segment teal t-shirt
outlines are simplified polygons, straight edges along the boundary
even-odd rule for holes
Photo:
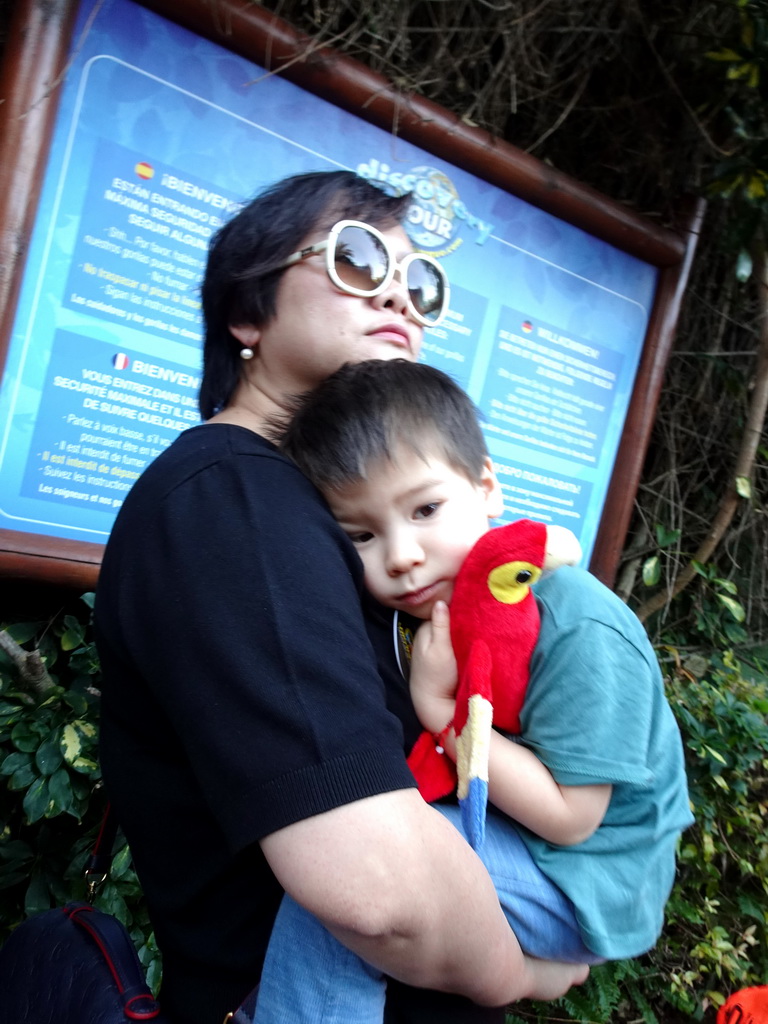
[[[559,783],[566,785],[613,784],[612,796],[603,823],[585,842],[569,847],[556,846],[520,827],[520,832],[538,866],[574,903],[585,944],[599,955],[614,960],[641,954],[655,944],[662,928],[664,907],[674,881],[676,841],[681,831],[692,823],[680,733],[666,698],[656,656],[640,621],[615,594],[584,570],[565,567],[542,579],[535,589],[541,615],[540,636],[532,659],[530,679],[522,712],[520,742],[531,748]]]

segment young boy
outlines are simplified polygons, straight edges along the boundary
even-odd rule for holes
[[[542,579],[535,589],[542,622],[522,711],[520,737],[492,733],[488,799],[501,814],[489,814],[481,856],[495,882],[503,908],[525,953],[546,959],[588,964],[640,955],[656,944],[674,877],[676,838],[691,821],[679,732],[665,696],[655,655],[639,621],[613,593],[583,570],[565,567]],[[423,659],[412,698],[422,726],[437,735],[453,717],[456,682],[448,630],[448,610],[455,576],[470,549],[502,511],[502,497],[470,399],[446,375],[425,365],[396,360],[345,366],[301,402],[281,446],[323,493],[339,523],[361,555],[368,591],[384,606],[429,622],[420,629],[413,657]],[[382,1020],[385,979],[339,943],[295,903],[285,899],[270,942],[256,1016],[257,1024],[289,1020],[306,1024],[371,1024]],[[458,807],[442,803],[437,809],[461,828]],[[445,749],[455,758],[454,739],[449,735]]]

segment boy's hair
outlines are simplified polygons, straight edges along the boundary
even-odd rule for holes
[[[410,203],[410,196],[391,196],[351,171],[305,173],[284,179],[263,192],[245,206],[213,236],[210,243],[207,266],[201,289],[202,309],[205,326],[202,379],[199,402],[202,418],[207,419],[229,402],[240,378],[242,362],[239,356],[239,346],[229,330],[229,325],[249,323],[261,328],[275,315],[278,284],[285,268],[277,269],[284,260],[299,249],[301,242],[313,231],[331,227],[342,218],[362,220],[384,229],[400,223]]]
[[[367,478],[369,470],[378,460],[395,458],[398,448],[404,445],[423,459],[436,452],[453,468],[475,483],[479,482],[487,452],[476,409],[468,395],[446,374],[430,366],[396,360],[370,360],[355,364],[346,364],[313,391],[298,398],[293,417],[278,444],[320,490],[329,491]]]

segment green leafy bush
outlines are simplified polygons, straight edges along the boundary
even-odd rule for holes
[[[6,626],[3,637],[11,639],[0,653],[0,943],[24,917],[86,896],[85,866],[104,812],[97,752],[99,696],[99,666],[89,627],[90,594],[86,596],[81,616],[66,614],[53,623],[24,622]],[[118,844],[109,877],[100,888],[94,904],[119,918],[129,928],[147,970],[150,985],[158,985],[160,961],[127,846]],[[14,643],[38,650],[45,679],[32,686],[6,648]]]
[[[696,1016],[701,1000],[719,1005],[728,992],[747,985],[763,983],[768,975],[768,953],[766,942],[768,879],[768,835],[765,828],[768,809],[768,680],[763,672],[740,663],[731,651],[713,657],[699,677],[682,663],[669,679],[670,696],[685,736],[690,789],[697,825],[683,837],[680,854],[680,881],[670,902],[665,959],[676,1004]]]

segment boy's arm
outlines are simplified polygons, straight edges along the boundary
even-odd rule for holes
[[[508,739],[494,730],[491,739],[489,766],[489,800],[500,810],[545,840],[560,845],[574,845],[587,839],[599,826],[607,809],[612,789],[611,785],[565,786],[558,784],[544,764],[527,748]],[[448,609],[440,602],[435,607],[431,621],[423,625],[417,633],[411,673],[411,694],[418,717],[425,729],[438,734],[453,717],[453,698],[456,686],[456,670],[450,638]],[[456,757],[453,732],[446,737],[445,749],[452,758]]]
[[[531,750],[493,730],[489,762],[489,800],[500,810],[542,838],[557,845],[570,846],[585,841],[601,824],[611,798],[612,786],[608,784],[598,785],[570,786],[558,784],[548,769]]]

